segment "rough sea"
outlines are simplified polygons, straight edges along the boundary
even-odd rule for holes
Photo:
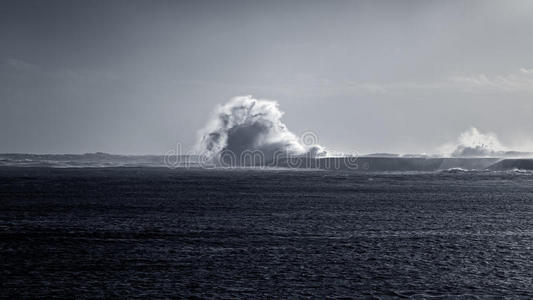
[[[357,173],[348,171],[223,169],[175,169],[140,167],[116,168],[69,168],[1,167],[0,172],[0,298],[12,299],[33,298],[249,298],[439,298],[533,298],[533,174],[529,172],[462,171]]]

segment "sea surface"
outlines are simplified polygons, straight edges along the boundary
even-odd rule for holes
[[[529,172],[450,171],[399,173],[360,173],[347,171],[224,169],[111,168],[64,168],[2,167],[0,171],[0,298],[16,299],[27,298],[219,298],[391,298],[402,297],[425,298],[533,298],[533,174]]]

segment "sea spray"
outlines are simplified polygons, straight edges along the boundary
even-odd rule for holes
[[[502,154],[506,149],[502,145],[498,139],[497,135],[491,132],[485,133],[481,133],[476,127],[471,127],[466,131],[461,134],[458,139],[458,144],[455,149],[451,155],[455,157],[459,157],[472,156],[476,157],[493,156],[497,156]]]
[[[283,114],[276,101],[255,99],[251,96],[239,96],[222,105],[218,106],[212,118],[206,127],[201,131],[199,141],[196,147],[196,152],[210,158],[218,158],[225,153],[230,153],[237,158],[250,151],[261,153],[265,160],[272,160],[276,155],[281,154],[288,156],[308,156],[313,157],[326,156],[326,150],[315,141],[309,142],[309,136],[300,138],[290,131],[281,120]]]

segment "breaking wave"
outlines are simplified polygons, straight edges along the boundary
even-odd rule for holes
[[[457,146],[455,150],[451,155],[454,157],[466,157],[471,156],[475,157],[498,156],[505,152],[504,148],[494,133],[481,133],[476,127],[471,127],[466,131],[461,134],[458,139],[459,144]]]
[[[252,96],[240,96],[232,99],[228,102],[217,107],[213,117],[205,128],[201,131],[201,135],[195,152],[210,158],[216,158],[227,151],[237,156],[241,155],[247,151],[260,151],[266,160],[270,160],[276,155],[280,153],[286,156],[298,156],[303,155],[313,157],[327,156],[324,148],[317,144],[317,138],[311,134],[305,135],[299,138],[287,128],[281,120],[283,114],[276,101],[254,99]]]
[[[470,170],[458,167],[455,167],[451,168],[439,171],[442,173],[449,173],[453,174],[458,173],[464,173],[470,171]]]
[[[533,156],[533,153],[529,152],[514,151],[510,150],[500,142],[496,134],[491,132],[483,133],[473,126],[466,131],[460,134],[455,144],[450,147],[450,145],[444,147],[452,150],[445,152],[452,157],[499,157],[503,158],[508,157],[529,157]]]

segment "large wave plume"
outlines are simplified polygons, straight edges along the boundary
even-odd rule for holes
[[[481,133],[476,127],[471,127],[466,131],[461,134],[458,139],[458,144],[456,148],[452,154],[452,156],[456,157],[473,156],[477,157],[492,156],[496,156],[500,155],[506,151],[506,150],[500,142],[496,135],[496,134],[490,132],[486,133]]]
[[[222,105],[218,106],[212,119],[202,131],[196,150],[199,154],[212,158],[218,157],[226,150],[237,156],[246,151],[261,151],[267,161],[280,153],[287,156],[307,155],[312,157],[325,156],[327,152],[320,145],[300,139],[293,133],[286,126],[281,120],[283,114],[276,101],[254,99],[252,96],[239,96]]]
[[[483,133],[474,127],[471,127],[463,133],[461,133],[456,142],[448,153],[453,157],[531,157],[533,154],[529,152],[514,151],[503,145],[499,140],[495,133],[487,132]],[[450,144],[446,147],[450,149]]]

